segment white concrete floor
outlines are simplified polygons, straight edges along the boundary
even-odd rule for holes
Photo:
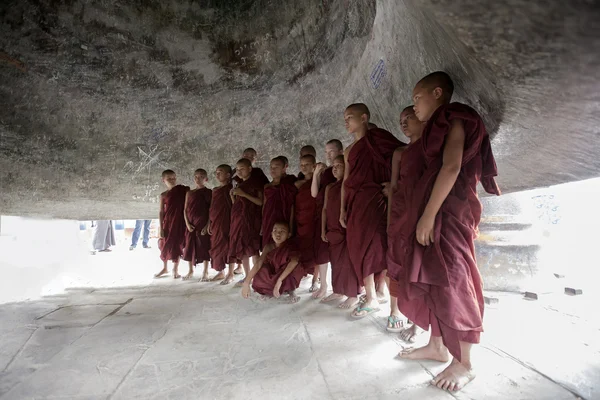
[[[33,301],[0,305],[0,399],[244,399],[453,399],[557,399],[600,398],[600,362],[599,319],[593,311],[598,299],[590,296],[569,297],[562,294],[550,294],[535,302],[525,301],[517,294],[497,294],[501,302],[486,310],[486,332],[474,357],[478,370],[478,378],[459,393],[448,394],[428,385],[430,379],[445,367],[439,363],[398,360],[395,355],[406,344],[384,330],[389,308],[362,320],[351,320],[348,312],[310,300],[305,280],[299,292],[303,299],[293,306],[276,300],[260,301],[257,296],[243,301],[237,288],[210,283],[174,281],[170,278],[152,280],[150,276],[160,268],[157,249],[128,251],[122,244],[113,253],[90,256],[81,265],[77,276],[70,270],[70,285],[81,286],[64,294]]]

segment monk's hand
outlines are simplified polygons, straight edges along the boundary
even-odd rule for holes
[[[321,238],[323,242],[328,243],[328,238],[327,240],[326,234],[324,231],[321,235]]]
[[[205,226],[201,231],[201,235],[207,235],[208,228]]]
[[[195,229],[195,227],[193,225],[189,224],[188,223],[187,228],[189,232],[193,232]]]
[[[432,217],[424,214],[419,220],[417,225],[416,232],[416,238],[419,243],[424,246],[428,246],[434,243],[434,230],[435,216]]]
[[[382,186],[382,192],[385,197],[388,197],[391,185],[391,183],[390,182],[386,182],[381,184]]]
[[[242,286],[242,297],[245,298],[249,298],[250,294],[250,287],[249,283],[245,282],[244,283]]]
[[[212,230],[210,222],[207,226],[207,233],[208,235],[212,235]]]
[[[345,210],[342,210],[340,213],[340,217],[339,221],[341,225],[343,228],[347,228],[346,224],[347,218],[347,214]]]
[[[273,291],[273,295],[275,298],[279,298],[280,296],[280,290],[282,283],[282,281],[278,279],[274,287]]]
[[[315,168],[314,175],[318,176],[319,175],[326,169],[326,165],[323,163],[319,163],[321,162],[317,163]]]
[[[234,196],[239,196],[243,197],[247,194],[241,189],[239,188],[235,188],[231,190],[231,194]]]

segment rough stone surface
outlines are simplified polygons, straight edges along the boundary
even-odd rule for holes
[[[423,74],[442,68],[457,80],[456,98],[480,110],[494,139],[502,190],[509,192],[598,176],[600,169],[598,74],[600,59],[599,8],[594,0],[479,2],[471,0],[376,0],[215,1],[190,2],[178,0],[95,1],[13,0],[0,4],[0,201],[2,214],[29,215],[85,219],[148,217],[154,215],[160,187],[159,172],[168,167],[177,170],[182,181],[189,183],[194,168],[212,169],[221,162],[233,163],[247,145],[258,149],[263,167],[272,156],[283,154],[295,161],[300,146],[309,143],[321,148],[325,141],[336,136],[349,142],[340,113],[349,102],[364,101],[372,108],[373,122],[399,135],[398,110],[410,103],[412,86]]]

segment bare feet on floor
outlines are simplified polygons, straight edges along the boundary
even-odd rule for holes
[[[321,300],[322,303],[330,302],[335,300],[339,300],[346,296],[339,294],[334,293],[326,297]]]
[[[316,291],[312,294],[312,298],[315,299],[319,299],[325,296],[327,291],[327,288],[322,285],[321,286],[317,291]]]
[[[161,271],[154,275],[154,278],[160,278],[165,276],[168,275],[168,270],[166,269],[162,269]]]
[[[207,282],[211,281],[211,280],[208,273],[206,273],[208,272],[204,273],[200,281],[203,282]]]
[[[401,331],[399,336],[403,340],[407,342],[414,342],[417,336],[421,334],[424,331],[414,323],[413,325]]]
[[[222,285],[227,285],[233,282],[234,280],[234,276],[229,276],[229,275],[219,283]]]
[[[458,391],[475,378],[476,374],[472,368],[461,363],[455,359],[453,359],[452,363],[432,380],[431,384],[436,386],[441,389],[451,391]]]
[[[216,275],[209,280],[211,281],[222,281],[225,277],[224,273],[221,271],[216,274],[218,275]]]
[[[314,282],[313,280],[311,287],[309,288],[309,292],[312,293],[317,291],[318,289],[319,291],[319,286],[318,282]]]
[[[300,299],[300,297],[296,295],[294,291],[290,291],[289,293],[288,291],[288,301],[290,304],[294,304],[298,302]]]
[[[181,277],[181,275],[177,273],[174,273],[173,275],[173,279],[180,279]]]
[[[399,357],[404,359],[419,360],[424,359],[437,361],[441,362],[445,362],[449,361],[450,357],[448,350],[444,347],[438,347],[433,345],[430,343],[423,347],[417,348],[413,348],[403,349],[398,355]]]
[[[193,278],[193,272],[191,272],[189,273],[182,278],[182,280],[186,280],[185,281],[189,280]]]
[[[338,305],[338,308],[343,309],[349,309],[355,307],[358,303],[358,297],[348,297],[346,300]]]

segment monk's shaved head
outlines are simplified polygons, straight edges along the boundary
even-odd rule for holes
[[[275,158],[277,158],[281,160],[282,160],[282,161],[286,167],[289,165],[289,161],[287,157],[282,155],[277,157]]]
[[[200,169],[196,169],[195,172],[196,173],[205,174],[203,175],[207,176],[207,171],[205,169],[199,168]]]
[[[316,157],[311,154],[305,154],[300,158],[301,162],[303,160],[309,161],[315,164],[316,164]]]
[[[414,114],[414,105],[410,105],[406,107],[400,112],[403,113],[410,113]]]
[[[248,167],[252,167],[252,165],[251,161],[245,158],[243,158],[237,161],[236,165],[242,165]]]
[[[231,166],[226,164],[221,164],[215,169],[220,169],[224,171],[226,173],[232,174],[233,171],[232,170]]]
[[[344,155],[339,155],[335,157],[334,161],[339,161],[343,163],[344,163]]]
[[[346,111],[351,111],[352,113],[356,113],[359,115],[367,114],[367,120],[370,119],[370,112],[367,106],[363,103],[356,103],[349,105],[346,109]]]
[[[335,146],[338,151],[342,151],[344,150],[343,145],[341,141],[337,139],[331,139],[325,144]]]
[[[243,153],[247,153],[252,154],[256,156],[257,154],[256,150],[253,148],[247,148],[245,149],[244,149]]]
[[[277,226],[283,228],[285,228],[288,232],[290,231],[290,227],[288,222],[284,221],[278,221],[273,225],[274,227]]]
[[[168,170],[164,170],[161,175],[164,179],[165,176],[172,175],[176,175],[176,174],[173,170],[167,169]]]
[[[274,163],[278,163],[282,165],[282,167],[285,167],[286,165],[285,160],[280,156],[274,158],[269,162]]]
[[[316,149],[311,145],[306,145],[301,148],[300,153],[301,157],[305,155],[311,155],[316,158]]]
[[[425,88],[429,90],[433,90],[438,87],[442,89],[443,96],[446,102],[449,102],[452,96],[454,89],[454,84],[450,76],[445,72],[441,71],[437,71],[427,75],[419,81],[417,85],[420,85]]]

